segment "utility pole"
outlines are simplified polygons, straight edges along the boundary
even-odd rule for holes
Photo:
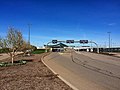
[[[111,49],[112,47],[112,38],[111,40]]]
[[[106,42],[104,42],[104,48],[106,48]]]
[[[28,24],[28,31],[29,29],[28,36],[28,42],[30,46],[30,33],[31,25],[33,24]]]
[[[111,42],[110,41],[111,41],[111,37],[110,36],[111,32],[108,32],[109,37],[109,51],[110,49]]]

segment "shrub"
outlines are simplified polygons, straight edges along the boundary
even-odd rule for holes
[[[23,65],[27,63],[25,60],[18,60],[20,61],[15,61],[14,64],[13,64],[9,62],[0,62],[0,67],[4,67],[17,65]]]

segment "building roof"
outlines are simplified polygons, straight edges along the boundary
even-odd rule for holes
[[[68,46],[62,43],[58,43],[60,44],[53,45],[49,45],[46,47],[55,48],[61,48],[68,47]]]

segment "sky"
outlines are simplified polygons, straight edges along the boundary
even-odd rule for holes
[[[13,27],[21,31],[25,40],[28,40],[28,30],[29,32],[28,24],[31,24],[30,31],[30,43],[36,46],[42,46],[48,42],[54,39],[61,40],[90,40],[94,41],[100,45],[98,46],[108,46],[109,42],[109,37],[107,32],[111,32],[110,36],[111,38],[111,46],[120,46],[120,37],[119,39],[120,33],[120,0],[0,0],[0,36],[5,37],[8,30],[8,27]],[[76,45],[80,45],[78,42]]]

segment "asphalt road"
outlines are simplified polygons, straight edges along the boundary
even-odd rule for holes
[[[86,53],[77,53],[73,51],[69,52],[63,53],[52,53],[44,58],[44,62],[57,73],[63,78],[78,89],[79,90],[120,90],[120,58],[119,58],[108,56],[96,54]]]

